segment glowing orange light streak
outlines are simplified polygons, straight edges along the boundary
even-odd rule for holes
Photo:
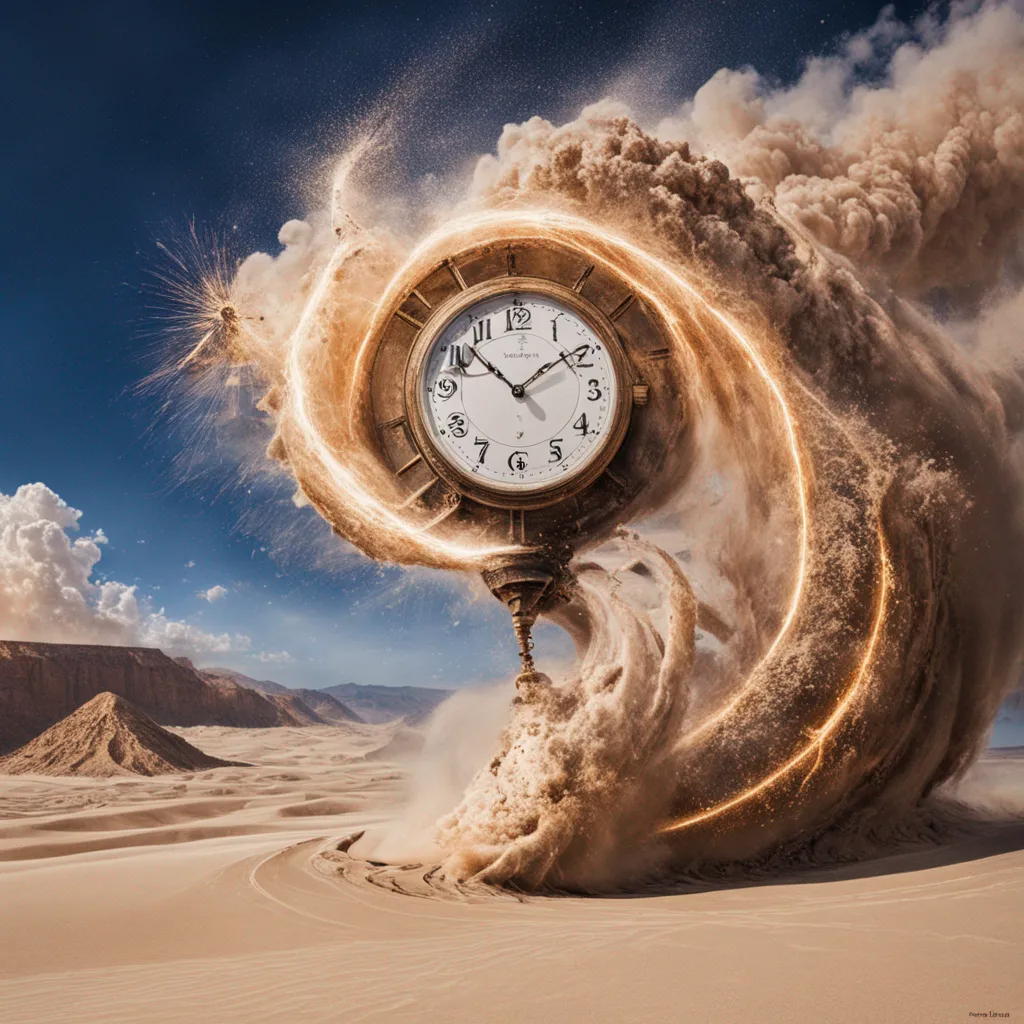
[[[741,701],[750,684],[777,649],[793,624],[802,599],[809,552],[809,517],[806,475],[794,417],[781,387],[755,344],[734,320],[710,304],[699,289],[679,271],[627,239],[578,217],[555,211],[498,211],[475,213],[445,225],[419,243],[410,254],[403,268],[395,273],[366,332],[358,354],[353,383],[360,378],[359,366],[379,326],[379,321],[398,299],[408,282],[411,267],[448,239],[471,236],[482,245],[499,237],[510,227],[525,228],[552,236],[557,235],[582,254],[627,278],[632,288],[653,306],[671,326],[679,323],[670,306],[642,282],[593,248],[585,239],[615,247],[659,275],[720,324],[751,363],[766,386],[782,418],[793,467],[799,513],[799,550],[794,586],[785,616],[772,642],[732,698],[681,738],[679,744],[688,744],[726,718]],[[672,337],[682,345],[686,339],[680,330],[675,330]],[[495,228],[491,235],[481,236],[483,228]]]
[[[659,833],[676,832],[721,815],[761,794],[817,751],[820,758],[825,740],[834,732],[855,700],[859,697],[866,681],[885,619],[891,582],[890,566],[884,536],[879,526],[880,564],[881,578],[873,627],[859,667],[852,682],[828,719],[815,731],[813,740],[778,768],[755,784],[732,798],[692,815],[675,821],[658,829]]]
[[[311,325],[315,311],[319,309],[336,270],[357,246],[355,242],[341,244],[321,272],[292,337],[286,372],[291,416],[301,431],[307,448],[327,475],[337,492],[344,495],[346,503],[358,506],[366,520],[379,528],[399,533],[455,560],[468,562],[511,549],[507,547],[477,548],[455,544],[432,537],[428,537],[365,489],[357,475],[340,461],[319,432],[307,407],[305,370],[301,356],[312,342]]]

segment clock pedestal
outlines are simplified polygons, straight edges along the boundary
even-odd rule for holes
[[[550,683],[549,678],[535,668],[532,653],[534,643],[530,633],[539,613],[563,598],[563,590],[568,578],[567,564],[570,556],[570,552],[525,548],[520,551],[495,560],[482,574],[483,580],[493,594],[507,606],[512,616],[513,628],[519,646],[522,668],[516,679],[517,688],[526,689],[532,684]]]

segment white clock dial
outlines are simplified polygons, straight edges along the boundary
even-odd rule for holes
[[[571,304],[538,292],[510,291],[484,298],[460,312],[436,337],[424,359],[420,387],[426,423],[438,453],[455,468],[494,489],[522,493],[548,488],[582,473],[603,451],[612,431],[620,387],[612,358],[601,338]]]

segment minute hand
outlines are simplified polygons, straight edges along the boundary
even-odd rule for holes
[[[548,371],[571,355],[571,352],[566,351],[557,359],[543,365],[527,380],[521,386],[524,390],[531,384]]]
[[[503,375],[501,371],[484,358],[473,345],[468,345],[470,350],[483,364],[491,373],[515,391],[515,386]]]

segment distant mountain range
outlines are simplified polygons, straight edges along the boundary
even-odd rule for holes
[[[21,747],[104,691],[119,696],[160,725],[219,725],[249,728],[385,722],[403,718],[412,725],[424,719],[453,691],[406,686],[394,687],[348,683],[319,689],[289,688],[270,680],[257,680],[230,669],[198,669],[186,658],[171,658],[156,648],[0,641],[0,756]]]
[[[199,670],[203,678],[228,680],[272,697],[296,697],[319,717],[332,721],[360,721],[372,724],[378,724],[404,718],[411,724],[416,724],[426,718],[435,708],[452,694],[454,690],[435,688],[347,683],[316,689],[286,687],[272,680],[258,680],[231,669],[221,668]]]
[[[186,726],[208,724],[244,727],[265,727],[304,724],[286,706],[228,678],[204,679],[187,659],[172,659],[158,649],[95,645],[82,645],[0,641],[0,755],[23,745],[104,691],[123,697],[143,713],[162,725]]]
[[[270,680],[258,680],[231,669],[221,668],[199,669],[199,675],[212,682],[226,680],[264,694],[295,717],[304,720],[301,724],[320,724],[336,722],[368,722],[350,705],[343,703],[326,690],[302,688],[289,688]]]
[[[454,690],[411,686],[390,686],[366,684],[346,683],[326,687],[317,692],[331,695],[353,709],[368,723],[381,723],[404,717],[409,724],[417,724],[425,719],[436,707],[453,694]]]

